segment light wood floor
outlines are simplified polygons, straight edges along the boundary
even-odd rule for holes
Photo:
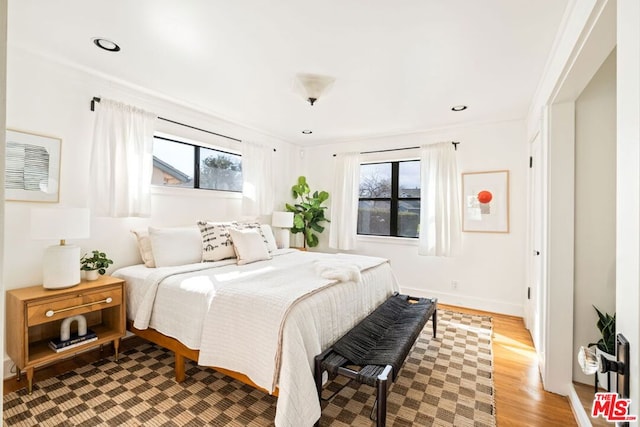
[[[574,387],[579,398],[588,416],[591,412],[594,398],[594,386],[580,383],[574,382]],[[608,422],[602,417],[598,417],[596,418],[590,418],[591,423],[593,427],[610,427],[614,425]],[[605,392],[605,389],[601,389],[600,391]]]
[[[522,318],[491,313],[487,313],[439,304],[442,308],[475,314],[486,314],[493,318],[494,379],[497,425],[501,427],[514,426],[522,427],[577,426],[568,398],[544,391],[538,369],[537,358],[529,332],[525,328]]]
[[[520,427],[577,426],[567,398],[544,391],[542,387],[535,353],[529,332],[525,328],[521,318],[477,311],[439,304],[439,307],[474,314],[484,314],[492,316],[494,329],[493,338],[495,394],[497,423],[499,427],[516,426]],[[101,353],[96,350],[75,357],[36,371],[34,382],[77,368],[101,357]],[[14,378],[4,380],[4,394],[11,392],[25,386],[25,380],[18,382]],[[137,345],[139,338],[132,338],[123,341],[120,349],[124,350]],[[112,350],[106,347],[102,356],[112,354]]]

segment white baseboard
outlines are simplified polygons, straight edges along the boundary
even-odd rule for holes
[[[578,396],[574,386],[572,384],[569,389],[569,393],[568,395],[570,402],[571,407],[579,427],[592,427],[592,424],[590,420],[589,416],[586,412]]]
[[[409,295],[421,297],[433,297],[438,298],[438,302],[445,304],[485,311],[490,312],[522,317],[524,316],[524,310],[523,305],[504,302],[502,301],[466,296],[455,293],[447,293],[435,291],[427,291],[423,289],[417,289],[406,287],[402,287],[401,292]]]

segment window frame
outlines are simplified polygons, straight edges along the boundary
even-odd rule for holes
[[[166,185],[162,185],[151,183],[152,187],[177,189],[214,191],[237,194],[242,194],[242,190],[231,190],[207,188],[200,187],[200,169],[201,149],[212,150],[224,154],[240,157],[240,164],[242,164],[242,154],[228,151],[215,147],[197,144],[178,139],[178,137],[173,137],[163,134],[155,133],[153,137],[155,139],[181,144],[194,148],[194,166],[193,187],[186,187]]]
[[[358,205],[363,201],[390,201],[390,218],[389,235],[360,233],[356,228],[357,236],[377,237],[388,238],[397,238],[418,239],[419,235],[414,237],[410,236],[398,235],[398,225],[399,207],[400,201],[421,201],[421,197],[399,197],[399,179],[400,163],[411,162],[416,162],[420,163],[420,159],[409,159],[405,160],[394,160],[380,161],[361,163],[359,166],[379,164],[391,164],[391,197],[379,197],[375,198],[369,197],[360,197],[358,189]],[[420,207],[422,208],[421,202]]]

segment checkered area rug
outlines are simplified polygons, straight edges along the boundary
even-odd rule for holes
[[[155,345],[144,343],[122,353],[119,362],[105,359],[53,378],[35,383],[31,397],[22,389],[4,397],[4,424],[9,426],[273,426],[276,399],[219,373],[192,363],[187,366],[187,379],[179,384],[174,381],[172,353]],[[439,310],[438,333],[434,340],[431,335],[431,321],[425,326],[390,391],[388,399],[387,426],[459,426],[490,427],[496,425],[492,375],[491,332],[491,318]],[[323,402],[321,426],[372,426],[376,423],[369,418],[375,401],[374,388],[349,382],[330,402]],[[341,388],[339,380],[326,385],[324,395]]]

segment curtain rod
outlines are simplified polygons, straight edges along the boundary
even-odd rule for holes
[[[400,151],[414,149],[418,149],[421,147],[417,146],[413,146],[415,147],[408,147],[400,148],[388,149],[369,151],[360,152],[360,154],[367,154],[378,153],[396,151]],[[461,143],[458,141],[453,141],[451,142],[453,145],[455,150],[457,151],[457,145]],[[336,157],[336,153],[331,156]]]
[[[158,116],[158,119],[178,125],[200,131],[206,133],[229,139],[238,142],[242,142],[242,140],[232,137],[221,134],[215,132],[200,128],[186,124],[162,117]],[[101,101],[101,98],[97,97],[93,97],[91,101],[91,105],[90,107],[91,111],[95,111],[95,103]],[[273,151],[276,152],[276,150],[274,147]]]

